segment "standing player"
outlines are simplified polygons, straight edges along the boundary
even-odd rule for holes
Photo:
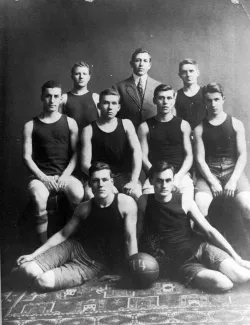
[[[242,122],[235,118],[224,112],[224,103],[225,99],[222,86],[217,83],[209,83],[203,90],[208,115],[199,126],[197,126],[194,132],[194,136],[196,151],[195,155],[198,169],[201,174],[197,181],[195,199],[198,206],[203,215],[207,216],[209,207],[214,197],[223,195],[226,197],[235,199],[243,210],[246,217],[250,219],[250,186],[243,169],[246,167],[247,157],[245,131]]]
[[[98,117],[97,103],[99,102],[99,95],[88,90],[88,84],[90,80],[91,76],[91,72],[90,67],[86,62],[81,61],[75,63],[71,71],[71,77],[73,81],[73,89],[65,94],[62,95],[62,112],[68,116],[75,119],[78,125],[79,133],[81,133],[83,127],[84,127],[97,119]]]
[[[41,99],[43,104],[43,109],[42,113],[24,125],[23,136],[23,156],[24,162],[31,174],[28,188],[29,194],[35,206],[36,228],[42,242],[45,242],[47,237],[47,228],[48,220],[46,207],[48,198],[51,192],[56,192],[63,191],[71,204],[73,208],[80,203],[84,195],[82,184],[76,178],[71,175],[75,168],[77,156],[76,151],[76,145],[78,137],[78,128],[76,122],[72,119],[58,112],[58,108],[61,100],[61,85],[54,81],[48,81],[42,87]]]
[[[198,65],[195,60],[191,59],[185,59],[179,63],[179,75],[183,82],[183,88],[177,91],[177,96],[175,105],[176,111],[177,116],[178,116],[189,122],[192,130],[201,122],[206,115],[206,111],[203,97],[202,88],[198,84],[197,80],[200,74],[199,70]]]
[[[138,201],[139,215],[139,234],[143,228],[145,233],[158,235],[158,244],[163,255],[167,256],[169,260],[168,267],[169,273],[173,275],[186,284],[198,287],[203,290],[218,291],[223,292],[231,289],[235,283],[239,284],[250,280],[250,262],[241,259],[241,258],[221,234],[209,224],[207,220],[203,217],[194,201],[188,196],[174,191],[174,168],[165,161],[159,161],[149,170],[149,177],[154,187],[154,194],[142,195]],[[194,223],[204,234],[206,238],[198,236],[191,227],[190,222],[190,217]]]
[[[157,115],[147,120],[141,124],[138,130],[138,134],[142,149],[143,159],[143,167],[146,174],[150,170],[151,166],[160,160],[166,160],[173,165],[176,171],[175,178],[175,185],[182,193],[187,192],[193,199],[193,182],[188,172],[192,166],[193,158],[191,142],[190,138],[191,130],[189,123],[179,117],[173,115],[173,110],[175,103],[176,95],[174,89],[167,85],[161,84],[155,88],[153,101],[157,108]],[[147,179],[143,187],[143,194],[153,193],[154,190],[148,179]]]
[[[130,64],[133,70],[132,76],[116,84],[114,87],[119,93],[121,98],[121,109],[118,115],[121,118],[130,119],[133,123],[136,129],[137,129],[140,123],[153,116],[157,113],[152,101],[153,99],[153,92],[156,87],[161,83],[157,81],[148,76],[148,72],[151,67],[151,56],[147,50],[140,48],[133,52]]]
[[[104,89],[100,95],[100,101],[98,105],[101,115],[97,120],[83,129],[82,136],[82,153],[81,157],[82,161],[82,169],[84,173],[88,175],[88,170],[91,164],[96,161],[102,161],[109,164],[114,175],[114,183],[118,190],[130,195],[135,199],[139,198],[141,194],[141,187],[138,181],[142,163],[142,155],[139,141],[136,134],[135,129],[131,121],[127,119],[122,119],[115,117],[120,109],[120,105],[119,103],[120,97],[116,90],[112,89]]]
[[[101,273],[107,267],[115,269],[120,269],[125,258],[138,252],[136,233],[137,211],[137,206],[133,199],[123,194],[114,194],[113,185],[113,181],[110,166],[101,162],[97,162],[96,164],[92,165],[89,171],[90,183],[94,198],[89,201],[81,203],[76,209],[72,218],[63,229],[50,238],[46,243],[31,254],[22,256],[16,261],[19,266],[20,275],[23,274],[31,281],[33,280],[36,287],[41,290],[56,290],[80,285],[86,281]]]

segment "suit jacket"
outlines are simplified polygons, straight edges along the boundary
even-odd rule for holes
[[[144,93],[144,97],[142,101],[141,100],[136,87],[133,76],[132,76],[127,79],[116,84],[113,88],[117,90],[121,97],[121,108],[118,114],[119,118],[126,118],[131,120],[137,129],[140,123],[153,116],[156,115],[156,107],[153,102],[153,95],[155,88],[161,83],[148,76],[146,85]]]

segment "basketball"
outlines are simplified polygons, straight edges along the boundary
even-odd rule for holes
[[[138,286],[139,287],[145,287],[149,286],[158,278],[159,274],[159,267],[158,263],[155,258],[150,255],[146,253],[138,253],[133,255],[128,258],[128,275],[131,279],[134,285]]]

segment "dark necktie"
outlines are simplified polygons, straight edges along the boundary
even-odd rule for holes
[[[140,78],[138,83],[137,86],[138,92],[140,96],[141,101],[143,98],[144,92],[143,88],[142,79]]]

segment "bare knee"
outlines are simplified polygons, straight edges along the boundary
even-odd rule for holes
[[[55,286],[55,277],[53,272],[49,271],[47,272],[42,274],[36,277],[35,281],[34,279],[34,284],[36,288],[37,289],[43,291],[52,290]]]
[[[30,195],[33,202],[35,203],[36,207],[40,210],[46,210],[49,193],[48,193],[37,191],[33,192],[31,192]]]
[[[206,217],[208,214],[209,207],[212,201],[212,197],[209,196],[209,195],[201,193],[197,193],[195,196],[195,201],[199,209],[202,214],[202,215]]]
[[[193,284],[201,289],[214,292],[225,292],[231,290],[233,287],[233,283],[228,277],[221,273],[216,271],[211,271],[211,273],[204,277],[205,276],[199,276],[199,274],[194,278],[193,283]]]
[[[70,203],[74,206],[76,206],[83,200],[84,196],[84,190],[81,182],[76,180],[74,180],[66,186],[65,191],[64,191]]]
[[[22,264],[19,268],[19,272],[20,272],[30,278],[35,278],[43,273],[42,269],[33,261]]]

